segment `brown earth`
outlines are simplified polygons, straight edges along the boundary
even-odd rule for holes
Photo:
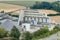
[[[53,10],[47,10],[41,9],[37,11],[49,14],[54,14],[59,13]]]
[[[53,21],[50,22],[55,23],[57,23],[55,22],[60,23],[60,16],[51,16],[51,20]]]
[[[13,5],[11,4],[0,3],[0,11],[4,10],[4,12],[9,12],[14,11],[20,9],[26,9],[26,7],[24,6]]]

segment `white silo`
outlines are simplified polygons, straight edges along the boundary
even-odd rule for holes
[[[19,25],[23,22],[24,13],[24,10],[20,10],[18,22],[18,26]]]

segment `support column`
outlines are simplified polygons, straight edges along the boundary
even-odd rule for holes
[[[43,22],[43,17],[42,19],[42,24]]]
[[[41,23],[42,22],[42,18],[39,18],[39,22]]]
[[[39,21],[39,16],[38,18],[38,23]]]
[[[27,17],[27,21],[29,21],[29,17]]]
[[[36,22],[38,22],[38,18],[36,16]]]
[[[47,17],[46,19],[46,24],[47,22]]]
[[[34,17],[35,22],[36,21],[36,17]]]
[[[27,17],[27,22],[29,22],[29,17]]]
[[[25,17],[23,17],[23,22],[25,22]]]
[[[29,16],[29,20],[30,22],[30,18]]]
[[[25,17],[25,21],[27,21],[27,17]]]

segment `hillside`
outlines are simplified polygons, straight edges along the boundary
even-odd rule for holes
[[[8,4],[4,3],[0,3],[0,11],[3,10],[6,12],[9,12],[20,9],[26,9],[26,7],[24,6],[18,5]],[[50,10],[38,9],[39,12],[44,12],[48,14],[56,14],[58,12],[51,10]],[[14,11],[14,14],[18,14],[19,12],[20,11],[16,11],[15,13]]]
[[[0,3],[12,4],[17,5],[19,5],[22,6],[20,5],[25,6],[29,6],[29,7],[34,5],[35,3],[35,1],[0,1]]]
[[[36,1],[43,2],[44,1],[49,2],[53,2],[57,0],[8,0],[6,1],[0,1],[0,3],[5,3],[18,5],[29,6],[29,7],[34,5]]]
[[[26,7],[25,6],[21,6],[10,4],[0,3],[0,11],[4,10],[5,12],[9,12],[20,9],[26,9]]]
[[[43,1],[52,2],[57,0],[0,0],[1,1]]]

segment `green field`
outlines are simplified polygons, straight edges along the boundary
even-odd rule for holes
[[[25,6],[29,6],[29,7],[34,5],[36,1],[0,1],[0,3],[5,3],[12,4],[19,5],[22,6],[20,5]],[[55,2],[51,0],[51,1],[46,0],[46,2]],[[44,2],[40,0],[40,1],[37,2]]]
[[[19,5],[22,6],[20,5],[25,6],[29,6],[29,7],[34,5],[35,3],[35,1],[0,1],[0,3],[5,3],[12,4]]]

